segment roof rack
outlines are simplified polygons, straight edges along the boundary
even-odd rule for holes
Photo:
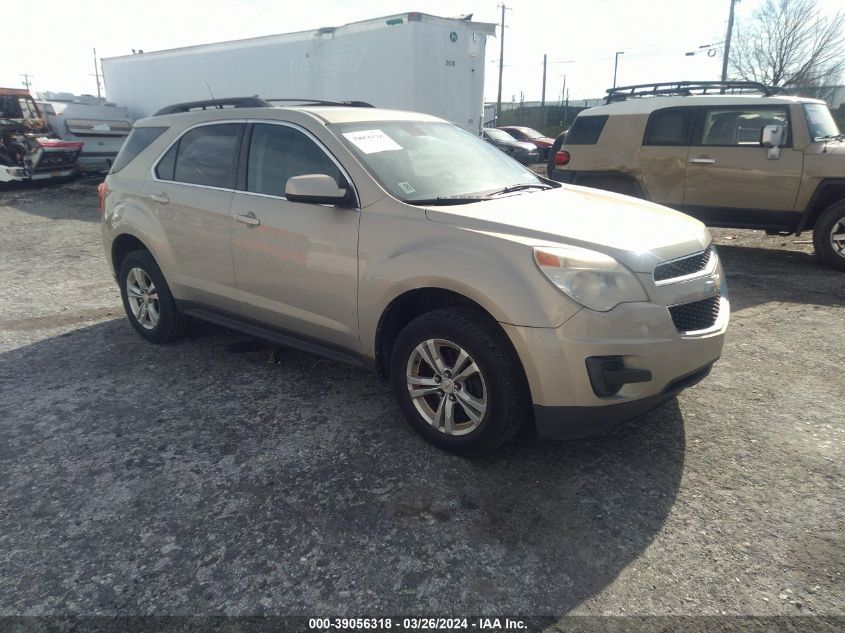
[[[321,105],[330,106],[353,107],[375,107],[367,102],[354,100],[346,101],[335,101],[304,98],[271,98],[265,100],[270,103],[295,103],[299,105]]]
[[[320,105],[354,107],[375,107],[371,104],[363,101],[332,101],[304,98],[284,98],[264,99],[257,96],[250,97],[238,97],[187,102],[167,106],[156,112],[153,116],[160,116],[169,114],[191,112],[189,111],[235,108],[272,107],[274,103],[284,103],[300,105]]]
[[[651,96],[684,96],[712,94],[740,94],[750,92],[759,93],[765,96],[771,96],[781,91],[779,87],[768,86],[762,83],[750,81],[683,81],[679,82],[671,82],[655,83],[618,87],[606,90],[607,95],[604,100],[606,104],[627,99]]]
[[[251,97],[241,97],[216,99],[188,102],[171,105],[163,108],[156,112],[153,116],[158,116],[177,113],[183,113],[195,110],[223,109],[228,108],[267,107],[272,107],[270,103],[256,96]]]

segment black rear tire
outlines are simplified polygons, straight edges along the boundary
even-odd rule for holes
[[[450,306],[425,313],[411,321],[399,334],[391,353],[390,370],[395,396],[405,416],[418,433],[437,448],[467,457],[490,453],[513,437],[530,417],[530,394],[520,361],[510,341],[497,323],[487,315],[469,307]],[[411,396],[407,377],[408,367],[418,345],[425,341],[438,339],[453,343],[463,349],[475,363],[484,382],[486,398],[486,408],[475,429],[461,435],[451,435],[433,426],[418,410]],[[445,397],[434,394],[434,402]],[[456,418],[462,414],[458,411]]]
[[[841,271],[845,271],[845,252],[841,253],[837,252],[831,242],[831,232],[838,224],[843,234],[845,231],[845,199],[828,207],[817,220],[814,227],[813,240],[816,255],[829,266]]]
[[[121,263],[118,279],[122,300],[129,322],[139,335],[151,342],[159,344],[171,342],[181,337],[187,328],[189,318],[179,312],[171,292],[161,271],[151,253],[146,250],[137,250],[128,254]],[[144,327],[130,306],[127,285],[129,274],[135,269],[140,269],[147,275],[154,285],[157,295],[158,320],[154,327]]]

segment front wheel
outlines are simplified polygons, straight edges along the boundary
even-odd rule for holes
[[[423,314],[407,325],[398,336],[391,355],[391,376],[396,397],[407,419],[426,440],[441,449],[461,455],[479,455],[491,452],[512,437],[528,418],[530,402],[526,383],[519,360],[509,340],[495,321],[472,309],[461,307],[447,307]]]
[[[832,205],[822,213],[815,223],[813,238],[814,247],[817,255],[827,264],[836,269],[845,271],[845,199]]]

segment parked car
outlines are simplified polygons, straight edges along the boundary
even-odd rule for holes
[[[482,131],[482,137],[488,142],[515,159],[524,164],[536,163],[540,161],[539,151],[534,144],[518,141],[507,133],[496,128],[484,128]]]
[[[829,265],[845,271],[845,141],[824,101],[779,94],[775,88],[748,82],[678,82],[623,87],[608,91],[607,104],[581,112],[566,135],[558,137],[546,165],[549,177],[561,182],[585,185],[636,196],[687,212],[711,226],[763,229],[770,234],[789,235],[812,229],[816,254]]]
[[[261,99],[249,98],[177,106],[137,122],[100,190],[103,244],[132,326],[145,340],[161,344],[179,338],[193,317],[373,370],[391,380],[401,410],[416,430],[437,447],[463,455],[490,452],[531,421],[541,436],[579,438],[651,409],[703,378],[721,354],[730,313],[724,277],[709,231],[696,219],[650,203],[579,187],[566,187],[539,177],[472,134],[430,115],[370,108],[312,104],[271,108]],[[324,389],[332,389],[332,375],[326,374]]]
[[[506,132],[517,140],[534,145],[538,150],[541,161],[546,161],[548,157],[549,151],[553,144],[555,139],[550,138],[531,128],[522,126],[501,126],[497,128]]]
[[[37,102],[46,119],[47,124],[54,134],[65,141],[77,141],[85,144],[77,161],[80,170],[91,173],[106,172],[111,166],[119,150],[132,128],[132,122],[128,109],[111,104],[98,104],[78,103],[66,101],[51,100]]]
[[[0,183],[18,181],[40,180],[73,176],[75,163],[83,147],[82,143],[65,141],[58,138],[47,128],[43,116],[28,90],[12,88],[0,88]]]

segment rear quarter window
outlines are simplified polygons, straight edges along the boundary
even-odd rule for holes
[[[608,115],[592,115],[590,116],[578,116],[566,134],[564,141],[564,145],[591,145],[597,143],[608,119]]]
[[[168,129],[167,127],[142,127],[133,129],[122,146],[115,160],[109,173],[113,174],[121,170],[133,160],[156,139]]]

